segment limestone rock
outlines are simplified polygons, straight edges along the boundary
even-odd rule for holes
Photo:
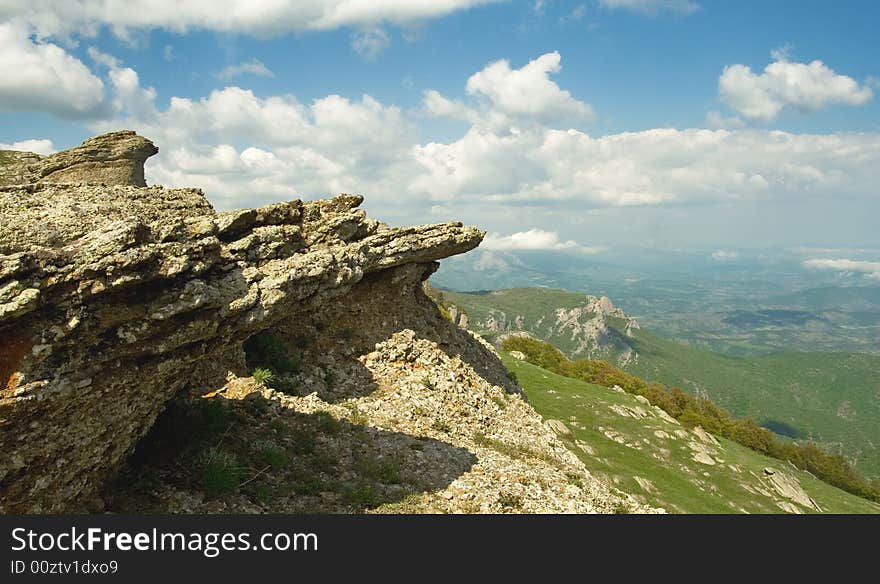
[[[0,188],[0,423],[0,481],[0,512],[47,512],[79,509],[77,501],[88,498],[149,428],[167,400],[185,385],[206,386],[223,381],[228,370],[241,370],[241,343],[254,333],[325,307],[373,274],[411,265],[417,280],[432,272],[435,260],[472,249],[482,240],[483,231],[455,223],[393,229],[365,216],[359,196],[344,195],[328,201],[295,201],[232,213],[215,213],[199,190],[41,183]],[[122,162],[130,166],[155,150],[150,143],[129,132],[84,142],[80,149],[45,159],[39,171],[44,178],[121,176]]]
[[[146,186],[144,174],[144,164],[148,157],[158,154],[158,148],[150,141],[128,130],[101,135],[84,141],[80,146],[45,157],[36,167],[36,176],[39,181],[53,183],[100,183],[108,185],[123,185]]]
[[[801,486],[797,479],[789,474],[780,471],[770,467],[764,468],[764,477],[773,489],[781,496],[808,509],[821,512],[821,508],[809,495]],[[780,505],[785,511],[798,513],[801,512],[798,508],[793,506],[789,503],[784,501],[786,506]]]
[[[560,420],[552,419],[547,419],[544,423],[547,428],[551,430],[557,435],[561,437],[570,438],[572,435],[572,433],[565,423]]]

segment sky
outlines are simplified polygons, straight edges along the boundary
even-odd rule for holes
[[[68,0],[0,0],[0,147],[46,153],[70,147],[97,133],[129,128],[153,140],[161,150],[146,166],[148,183],[201,188],[219,210],[348,192],[364,194],[367,212],[393,225],[459,220],[489,231],[484,247],[501,250],[554,249],[592,254],[626,245],[726,249],[789,246],[841,249],[839,253],[804,266],[822,270],[862,265],[858,252],[880,248],[880,94],[880,3],[871,1],[541,0],[246,0]]]

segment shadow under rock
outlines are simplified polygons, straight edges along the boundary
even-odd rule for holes
[[[468,450],[437,440],[384,430],[338,419],[325,412],[300,413],[254,392],[241,399],[178,397],[172,401],[114,479],[106,484],[103,495],[108,511],[124,513],[207,513],[218,512],[323,513],[364,512],[385,504],[400,503],[400,511],[410,510],[406,498],[443,489],[472,468],[477,458]]]
[[[377,344],[387,340],[396,333],[406,329],[414,330],[416,338],[432,341],[450,357],[458,357],[484,379],[510,393],[520,392],[518,386],[496,355],[465,331],[443,317],[437,307],[422,289],[422,283],[436,268],[436,263],[407,265],[367,275],[346,293],[311,311],[279,322],[267,334],[275,335],[285,343],[290,356],[303,365],[304,370],[290,377],[290,388],[275,385],[277,389],[302,396],[314,392],[323,400],[334,403],[371,394],[378,388],[371,373],[357,358],[374,350]]]

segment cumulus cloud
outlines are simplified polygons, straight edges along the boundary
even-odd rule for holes
[[[251,75],[263,77],[273,77],[276,75],[260,61],[254,58],[249,61],[225,67],[213,75],[221,81],[227,81],[241,75]]]
[[[493,131],[504,131],[523,125],[537,125],[578,123],[594,120],[595,114],[590,105],[573,97],[569,91],[561,89],[549,76],[561,70],[561,56],[557,51],[540,56],[518,69],[511,69],[509,61],[501,60],[491,63],[468,79],[466,85],[466,93],[476,102],[471,106],[448,98],[433,90],[426,92],[423,103],[428,114],[439,117],[449,117],[467,120]]]
[[[683,16],[690,15],[699,10],[699,4],[690,0],[599,0],[599,4],[609,9],[622,9],[646,15],[656,15],[662,12],[667,12]]]
[[[819,196],[834,193],[843,196],[872,197],[874,165],[880,164],[880,134],[793,135],[786,132],[656,129],[595,137],[576,130],[545,129],[501,135],[474,126],[459,140],[449,143],[432,143],[416,147],[415,156],[426,172],[414,180],[410,190],[439,199],[478,198],[490,203],[544,204],[568,202],[579,207],[617,206],[740,200],[750,198]]]
[[[25,27],[7,23],[0,23],[0,110],[13,111],[41,111],[72,118],[94,116],[101,112],[104,102],[104,84],[80,61],[55,44],[32,39]]]
[[[6,143],[0,143],[0,150],[12,150],[30,152],[43,155],[47,155],[57,151],[51,139],[26,139],[28,140],[18,141],[10,144]]]
[[[803,262],[803,264],[806,268],[822,270],[832,270],[845,273],[861,273],[870,278],[880,280],[880,262],[875,262],[846,259],[810,259]]]
[[[805,112],[812,112],[837,104],[855,106],[864,105],[872,99],[874,92],[866,85],[861,85],[849,76],[838,74],[818,59],[807,64],[787,61],[787,50],[777,50],[773,53],[776,60],[770,64],[759,74],[753,73],[750,67],[739,64],[727,66],[719,78],[718,85],[720,98],[743,116],[752,120],[768,122],[776,118],[783,108],[789,106]]]
[[[176,32],[198,29],[242,33],[263,37],[298,31],[335,29],[342,27],[364,28],[386,23],[408,25],[499,0],[409,0],[405,2],[366,0],[300,0],[296,2],[280,2],[276,0],[189,0],[183,3],[178,0],[58,0],[5,0],[0,6],[0,19],[26,22],[43,35],[87,34],[95,36],[102,27],[107,27],[119,36],[126,37],[131,30],[160,28]]]
[[[487,99],[493,112],[504,114],[514,119],[523,118],[537,119],[546,122],[564,120],[591,120],[595,115],[590,105],[576,99],[566,90],[562,90],[556,83],[549,79],[550,74],[561,71],[561,56],[557,51],[539,56],[519,69],[511,69],[508,60],[500,60],[490,64],[481,71],[471,76],[467,81],[466,90],[469,95]]]
[[[531,229],[527,231],[513,233],[504,237],[496,233],[487,234],[481,247],[489,250],[504,251],[529,250],[578,251],[585,253],[599,253],[602,248],[594,247],[583,247],[573,240],[562,241],[556,232],[539,229]]]
[[[542,122],[542,112],[501,94],[518,83],[488,81],[493,75],[480,75],[468,103],[426,92],[423,108],[433,115],[459,118],[470,126],[458,139],[421,142],[414,122],[394,104],[385,104],[368,95],[353,97],[330,95],[303,103],[295,95],[260,95],[233,84],[199,98],[164,96],[160,103],[155,89],[143,85],[137,72],[113,57],[92,49],[89,57],[105,71],[109,117],[88,124],[93,132],[132,128],[161,144],[160,154],[148,162],[149,182],[178,186],[202,186],[219,208],[243,207],[292,197],[321,197],[343,192],[362,192],[373,211],[390,221],[412,221],[429,208],[439,217],[506,217],[512,221],[526,209],[542,209],[546,217],[575,217],[593,208],[641,205],[727,203],[745,200],[819,197],[870,198],[876,195],[876,169],[880,163],[880,133],[813,135],[760,130],[659,129],[595,136],[553,121]],[[578,101],[553,83],[549,91],[539,83],[538,102]],[[535,69],[549,73],[559,63],[554,53]],[[512,245],[516,238],[498,235],[498,245]],[[492,122],[516,118],[516,125]],[[532,239],[542,234],[522,230]],[[523,71],[504,65],[511,74]],[[558,239],[552,245],[568,245]]]
[[[719,261],[723,261],[736,259],[739,257],[739,253],[735,251],[721,250],[715,250],[711,255],[712,258]]]
[[[259,97],[249,90],[234,86],[219,89],[200,99],[172,97],[165,108],[157,107],[155,90],[141,86],[137,73],[111,57],[94,51],[94,58],[106,66],[113,93],[114,116],[90,125],[97,132],[129,127],[163,145],[159,155],[149,161],[147,171],[152,182],[174,186],[202,186],[220,208],[237,207],[299,196],[311,198],[345,192],[364,192],[378,193],[374,200],[380,201],[384,192],[390,200],[398,191],[398,181],[405,179],[414,167],[410,152],[416,140],[413,127],[396,106],[385,106],[367,94],[356,100],[332,94],[305,105],[291,95]]]

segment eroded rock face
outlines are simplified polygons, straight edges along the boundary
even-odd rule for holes
[[[327,201],[295,201],[228,213],[216,213],[198,190],[110,186],[96,187],[94,183],[143,184],[142,164],[156,147],[132,133],[119,133],[87,141],[79,148],[40,160],[34,183],[0,189],[0,448],[0,512],[49,512],[84,509],[102,481],[150,427],[168,399],[185,386],[208,387],[222,385],[228,371],[242,372],[242,342],[254,333],[310,314],[331,305],[366,277],[406,266],[422,275],[430,272],[434,260],[475,248],[484,232],[457,222],[396,229],[365,217],[359,196],[343,195]],[[81,180],[82,184],[50,184],[55,181]]]
[[[38,182],[49,183],[86,183],[112,185],[146,186],[144,175],[144,163],[149,157],[158,153],[158,149],[152,142],[130,130],[124,130],[87,139],[80,146],[44,157],[33,153],[20,153],[4,151],[0,154],[0,186],[26,184]]]

